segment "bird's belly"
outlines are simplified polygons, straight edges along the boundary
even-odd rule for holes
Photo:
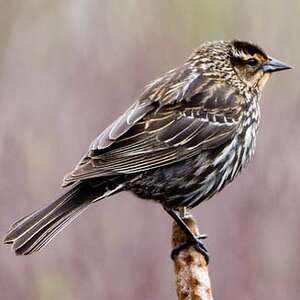
[[[157,169],[146,171],[140,174],[133,180],[128,188],[138,196],[145,199],[150,199],[162,203],[164,206],[176,208],[185,206],[190,208],[196,206],[201,202],[210,198],[232,181],[235,177],[247,163],[253,155],[255,144],[255,136],[250,129],[243,137],[237,136],[229,143],[216,149],[204,151],[198,155],[183,161]]]

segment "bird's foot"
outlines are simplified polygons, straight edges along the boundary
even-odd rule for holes
[[[173,249],[171,253],[171,258],[174,260],[177,255],[184,249],[185,249],[190,246],[194,246],[195,250],[196,250],[202,254],[205,259],[207,266],[209,262],[209,254],[207,249],[201,240],[206,239],[207,237],[207,235],[200,235],[198,236],[193,236],[193,238],[188,238],[187,241],[184,242],[180,244]]]

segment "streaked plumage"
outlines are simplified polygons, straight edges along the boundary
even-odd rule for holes
[[[53,204],[16,223],[5,238],[5,243],[13,243],[13,248],[17,254],[28,254],[40,249],[60,230],[86,208],[91,203],[125,189],[131,191],[141,198],[155,200],[170,209],[191,208],[208,199],[234,179],[253,156],[260,116],[259,103],[262,89],[270,75],[274,71],[289,67],[270,58],[257,46],[247,42],[235,41],[218,41],[204,44],[194,52],[184,65],[172,70],[148,85],[143,93],[128,110],[99,135],[91,144],[88,152],[80,161],[73,171],[64,178],[63,187],[71,185],[70,190]]]

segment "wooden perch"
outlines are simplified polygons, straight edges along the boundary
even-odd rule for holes
[[[181,250],[174,260],[175,273],[176,279],[176,289],[179,300],[213,300],[211,285],[206,262],[204,257],[199,252],[195,250],[193,246],[191,246]],[[173,248],[177,246],[186,240],[186,236],[174,221],[172,232],[172,244]],[[199,230],[195,220],[191,214],[188,214],[184,221],[194,234],[199,235]]]

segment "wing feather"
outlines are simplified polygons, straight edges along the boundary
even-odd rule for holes
[[[132,106],[122,115],[114,122],[99,135],[92,143],[89,150],[99,150],[104,149],[110,146],[111,144],[125,133],[142,118],[150,111],[153,110],[153,106],[151,103],[145,102],[142,103],[138,102]]]
[[[215,148],[231,140],[240,125],[243,98],[233,89],[222,83],[210,81],[204,78],[196,71],[185,66],[184,69],[173,70],[158,80],[149,85],[143,95],[121,116],[98,136],[91,145],[89,151],[70,174],[64,178],[63,187],[76,181],[95,177],[119,174],[130,174],[164,166],[190,157],[203,151]]]

